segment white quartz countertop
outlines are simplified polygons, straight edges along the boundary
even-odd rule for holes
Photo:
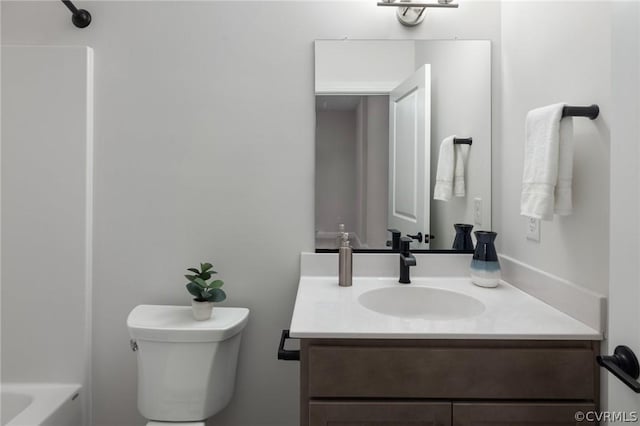
[[[533,340],[602,340],[602,334],[594,329],[534,297],[503,281],[497,288],[484,288],[473,285],[468,277],[412,277],[412,284],[399,284],[397,277],[354,276],[352,287],[338,287],[336,276],[320,276],[315,274],[308,276],[303,275],[300,280],[289,334],[295,338],[363,338],[408,339],[510,339]],[[363,293],[374,289],[398,286],[429,287],[465,294],[479,300],[485,306],[483,311],[471,317],[455,319],[428,319],[417,317],[400,317],[378,313],[361,305],[358,299]]]

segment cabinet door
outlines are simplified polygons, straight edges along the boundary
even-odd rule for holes
[[[310,401],[309,406],[309,426],[366,426],[370,425],[381,426],[451,426],[451,403],[409,402],[370,402],[342,401],[338,402],[322,401]]]
[[[556,426],[596,425],[596,422],[588,422],[582,415],[590,411],[595,411],[595,405],[587,403],[582,404],[562,403],[453,403],[453,426],[494,426],[533,425]]]

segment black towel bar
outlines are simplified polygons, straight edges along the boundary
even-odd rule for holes
[[[592,120],[598,117],[599,113],[599,105],[594,104],[590,106],[564,106],[562,113],[562,117],[587,117]]]
[[[284,348],[286,339],[290,339],[289,331],[290,330],[286,329],[282,331],[281,336],[278,348],[277,355],[277,360],[296,361],[300,361],[300,350],[288,350]]]
[[[472,138],[470,137],[468,138],[454,138],[454,144],[461,144],[472,145]]]

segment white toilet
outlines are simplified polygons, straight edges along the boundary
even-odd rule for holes
[[[204,426],[204,421],[224,408],[231,400],[234,390],[237,362],[242,332],[248,320],[249,310],[244,308],[215,307],[211,319],[204,321],[197,321],[193,318],[191,306],[139,305],[132,310],[127,319],[127,324],[132,341],[132,348],[137,352],[138,374],[138,410],[149,421],[146,426],[180,426]]]

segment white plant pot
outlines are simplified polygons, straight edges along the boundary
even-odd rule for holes
[[[192,300],[192,307],[193,315],[196,320],[201,321],[207,320],[211,318],[214,302],[205,301],[203,302]]]

